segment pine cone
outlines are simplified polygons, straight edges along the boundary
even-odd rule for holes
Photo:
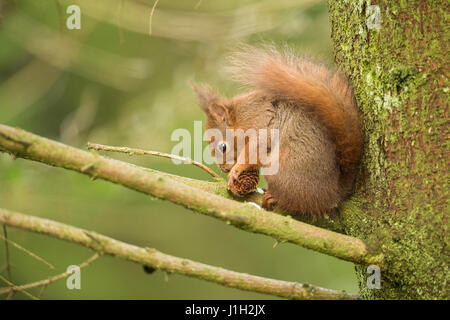
[[[244,195],[248,194],[252,192],[256,189],[259,182],[259,171],[257,170],[249,170],[247,171],[243,171],[235,182],[234,186],[236,190],[240,195]]]

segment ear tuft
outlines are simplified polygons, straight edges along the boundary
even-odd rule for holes
[[[193,83],[191,85],[193,89],[197,95],[201,109],[206,113],[208,113],[210,105],[219,101],[220,100],[220,96],[219,95],[211,86],[207,85],[198,85]]]

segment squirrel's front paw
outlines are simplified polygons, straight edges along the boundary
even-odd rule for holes
[[[256,189],[259,182],[259,170],[255,169],[250,169],[242,168],[238,166],[234,166],[231,170],[228,176],[228,188],[234,195],[238,196],[242,196],[248,194],[252,192]]]
[[[237,183],[240,172],[239,172],[233,167],[229,173],[228,176],[228,182],[227,186],[230,191],[235,195],[237,196],[241,196],[242,195],[238,192]]]
[[[266,210],[270,211],[274,208],[277,203],[277,202],[273,197],[268,191],[265,191],[264,196],[263,194],[262,208],[266,209]]]

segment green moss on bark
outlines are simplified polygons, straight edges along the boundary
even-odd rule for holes
[[[448,3],[438,1],[386,1],[329,1],[329,7],[336,62],[351,79],[355,90],[355,95],[363,115],[363,125],[366,138],[364,159],[355,196],[344,205],[341,211],[341,217],[347,233],[365,240],[372,246],[381,248],[386,260],[386,269],[382,271],[381,289],[368,289],[366,285],[367,276],[365,267],[357,267],[361,294],[365,298],[400,299],[416,299],[449,298],[448,283],[449,240],[447,235],[448,185],[449,180],[447,159],[448,155],[448,77],[447,53],[448,33],[443,32],[447,24]],[[381,28],[370,30],[365,23],[369,17],[367,9],[369,5],[378,5],[381,13]]]

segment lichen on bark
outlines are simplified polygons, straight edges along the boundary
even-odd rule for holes
[[[447,54],[448,32],[443,32],[448,24],[448,3],[444,1],[330,1],[329,8],[336,62],[351,79],[363,118],[363,127],[365,135],[365,153],[355,195],[341,207],[341,217],[346,233],[359,238],[381,249],[385,256],[386,266],[381,275],[381,289],[368,289],[366,283],[367,276],[365,267],[356,267],[360,285],[360,293],[363,298],[380,299],[424,299],[449,298],[448,283],[449,240],[447,233],[448,224],[446,211],[449,203],[448,184],[448,69]],[[368,28],[369,5],[376,5],[380,10],[380,29]]]

